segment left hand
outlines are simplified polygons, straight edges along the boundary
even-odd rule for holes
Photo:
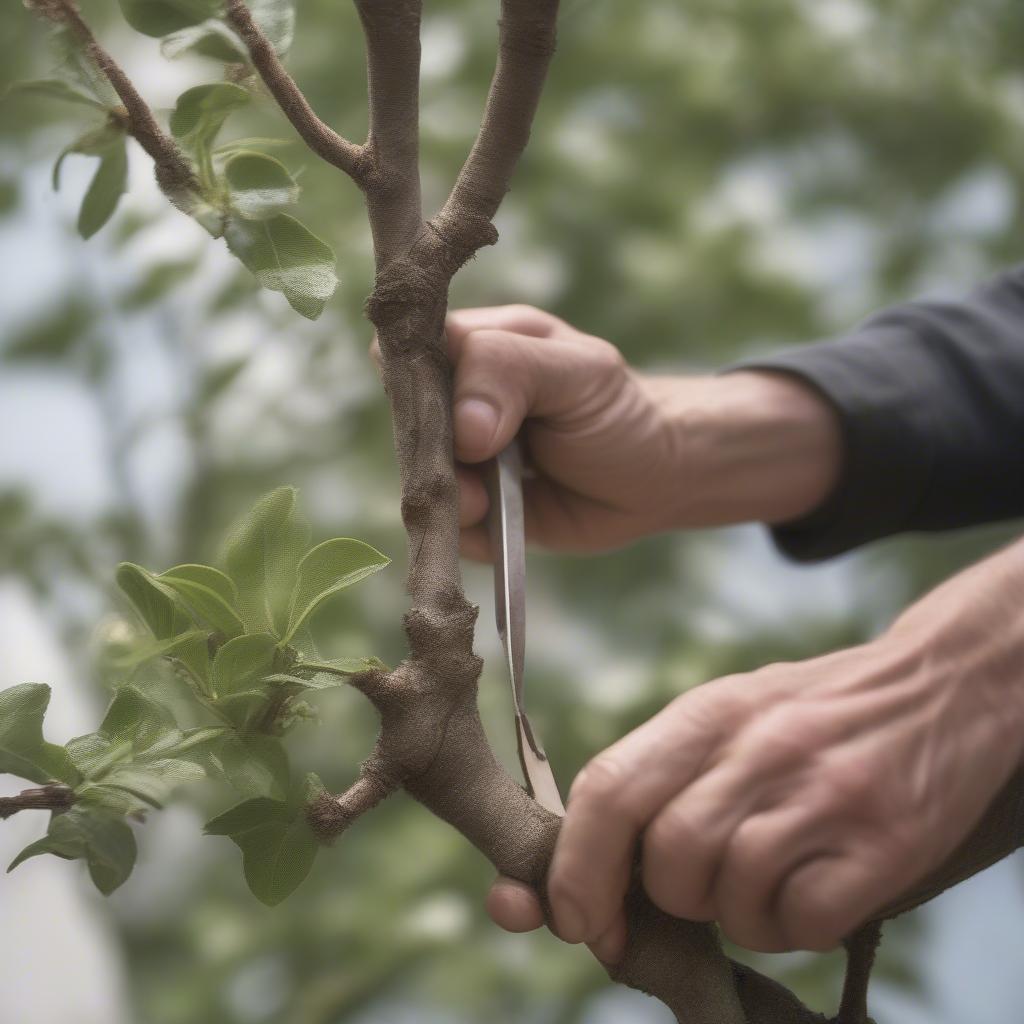
[[[968,833],[1024,756],[1024,541],[957,576],[916,604],[876,641],[800,663],[772,665],[750,674],[728,677],[689,692],[589,763],[576,779],[548,879],[555,931],[568,942],[588,941],[600,959],[615,963],[625,944],[623,902],[637,845],[641,846],[643,884],[654,903],[673,915],[693,920],[717,920],[728,937],[754,951],[827,950],[941,863]],[[528,930],[543,923],[537,896],[523,884],[500,878],[487,901],[494,920],[511,930]]]

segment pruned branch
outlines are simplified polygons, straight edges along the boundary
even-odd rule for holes
[[[307,807],[307,819],[314,832],[323,843],[330,843],[342,834],[358,817],[371,810],[400,787],[400,780],[393,775],[385,761],[373,754],[361,767],[357,780],[342,794],[335,796],[326,793]]]
[[[499,53],[480,129],[471,151],[444,206],[432,223],[443,236],[466,224],[477,225],[490,222],[508,190],[513,172],[526,146],[551,59],[555,51],[558,0],[502,0],[499,28]]]
[[[71,789],[65,786],[54,784],[25,790],[15,796],[7,797],[0,797],[0,820],[6,819],[21,811],[28,810],[47,810],[58,813],[67,810],[74,802],[74,795]]]
[[[283,65],[275,49],[253,18],[244,0],[226,0],[225,19],[241,38],[259,75],[284,114],[310,149],[329,163],[343,171],[361,185],[365,179],[364,152],[363,148],[345,139],[318,118],[304,95]]]
[[[125,129],[153,160],[158,183],[166,195],[178,206],[187,204],[189,194],[198,191],[198,184],[189,163],[173,139],[160,128],[150,108],[123,70],[98,41],[90,28],[81,16],[74,0],[26,0],[31,9],[54,23],[66,25],[82,46],[86,54],[111,85],[124,105],[122,115]]]

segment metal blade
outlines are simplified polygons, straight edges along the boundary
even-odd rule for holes
[[[488,487],[490,498],[489,524],[494,565],[496,623],[505,653],[515,713],[519,758],[530,794],[543,806],[554,813],[564,816],[564,808],[549,762],[539,741],[531,727],[526,713],[524,693],[525,629],[525,540],[522,483],[522,457],[518,441],[514,441],[494,459],[489,471]]]

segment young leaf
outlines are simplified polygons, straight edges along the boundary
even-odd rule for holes
[[[216,707],[221,714],[231,721],[237,730],[244,733],[248,730],[252,722],[267,708],[268,696],[264,689],[252,689],[230,695],[216,700]]]
[[[78,221],[78,231],[82,238],[89,239],[109,220],[126,188],[128,167],[126,143],[122,135],[100,153],[100,163],[81,205]]]
[[[293,0],[250,0],[250,10],[254,20],[263,31],[278,54],[282,56],[288,52],[293,42],[295,22],[295,10]]]
[[[155,637],[161,641],[186,631],[189,625],[188,621],[166,589],[157,584],[151,574],[141,567],[133,563],[124,562],[119,565],[116,574],[117,585],[129,600]]]
[[[87,106],[104,111],[108,108],[96,98],[60,79],[42,79],[16,82],[10,85],[5,95],[31,95],[44,97]]]
[[[220,571],[206,565],[180,565],[155,576],[158,582],[170,588],[181,598],[193,617],[229,637],[236,636],[244,631],[244,625],[234,606],[237,598],[237,591],[233,582]]]
[[[288,793],[290,775],[288,757],[280,741],[272,737],[259,735],[227,738],[211,756],[215,768],[233,788],[245,797],[267,797],[282,802]]]
[[[42,725],[51,694],[50,687],[40,684],[24,684],[0,691],[0,773],[9,773],[42,785],[55,780],[74,786],[81,778],[64,748],[47,742],[43,738]]]
[[[222,22],[215,19],[209,19],[199,24],[185,28],[163,39],[161,45],[161,54],[169,60],[188,54],[192,54],[228,63],[244,63],[249,61],[248,52],[244,44],[235,32]]]
[[[224,233],[229,249],[252,272],[263,287],[283,293],[294,310],[309,319],[318,319],[337,285],[334,254],[330,247],[291,216],[279,213],[265,220],[253,221],[235,217],[229,218]]]
[[[374,656],[364,658],[342,658],[313,662],[299,662],[294,669],[314,672],[313,677],[299,678],[287,677],[304,690],[323,690],[345,685],[345,677],[372,670],[386,670],[386,665]],[[275,677],[270,677],[267,681],[276,681]]]
[[[322,602],[334,594],[381,570],[390,563],[390,559],[371,546],[351,538],[337,538],[321,543],[308,552],[299,564],[295,589],[292,596],[288,628],[282,642],[288,643],[296,631]]]
[[[239,86],[228,83],[215,83],[190,88],[180,95],[170,118],[170,127],[173,135],[187,148],[196,153],[208,153],[214,139],[229,115],[235,110],[249,102],[249,94]]]
[[[68,812],[52,816],[46,836],[23,850],[8,867],[8,873],[29,858],[45,853],[51,853],[66,859],[83,859],[87,861],[92,879],[102,894],[108,895],[118,888],[131,874],[137,855],[135,839],[131,829],[121,820],[92,807],[73,806]]]
[[[216,697],[224,697],[250,690],[258,689],[264,677],[273,672],[275,655],[277,651],[277,639],[273,636],[264,632],[235,637],[220,648],[214,658],[212,669],[213,690]]]
[[[181,786],[201,780],[206,774],[205,770],[194,762],[175,758],[167,758],[117,765],[102,778],[103,787],[111,787],[122,790],[152,806],[159,808],[165,804],[175,790]]]
[[[233,529],[225,549],[225,563],[228,572],[238,587],[239,599],[247,626],[252,630],[269,629],[277,634],[287,626],[287,608],[295,577],[295,568],[308,544],[308,526],[297,510],[297,493],[294,488],[282,487],[260,498],[249,512]]]
[[[235,154],[225,163],[224,174],[230,191],[232,207],[235,213],[246,219],[261,220],[268,218],[287,206],[295,203],[299,195],[299,187],[283,164],[271,157],[259,153],[243,151]]]
[[[288,896],[307,876],[315,859],[319,845],[306,820],[303,803],[290,804],[265,798],[257,798],[240,804],[209,822],[204,830],[209,834],[229,836],[242,851],[245,876],[251,891],[263,903],[274,907]]]
[[[143,34],[154,37],[161,37],[198,23],[215,15],[220,7],[220,0],[119,0],[123,15],[131,27]]]
[[[175,719],[168,709],[147,698],[135,686],[124,686],[117,691],[99,728],[99,733],[114,743],[130,742],[135,751],[144,751],[170,732],[176,729]]]

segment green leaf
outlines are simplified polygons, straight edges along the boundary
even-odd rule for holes
[[[386,670],[386,665],[374,656],[363,658],[341,658],[315,662],[299,662],[293,671],[313,671],[315,675],[305,678],[297,678],[293,681],[306,690],[323,690],[345,685],[345,677],[372,670]],[[274,676],[268,681],[275,681]]]
[[[256,150],[267,148],[282,148],[294,146],[295,140],[269,137],[244,137],[238,139],[230,140],[215,147],[213,153],[218,156],[224,157],[237,152]]]
[[[240,107],[249,103],[251,97],[242,87],[228,83],[216,83],[192,87],[180,95],[170,118],[170,126],[172,133],[185,147],[198,154],[207,154],[218,132],[229,115]]]
[[[272,157],[260,153],[243,151],[235,154],[225,163],[224,176],[230,190],[232,209],[241,217],[253,220],[264,220],[297,201],[300,189],[284,165]]]
[[[225,562],[228,573],[237,585],[243,615],[249,630],[269,630],[278,635],[286,628],[288,605],[294,584],[296,567],[308,544],[308,526],[297,510],[297,493],[294,488],[282,487],[260,498],[246,516],[235,526],[225,547]]]
[[[39,96],[87,106],[104,111],[108,110],[106,105],[85,92],[75,88],[65,81],[58,79],[39,79],[12,83],[7,90],[5,95],[28,95]]]
[[[126,144],[123,136],[100,153],[100,163],[81,205],[78,221],[78,231],[82,238],[87,239],[93,236],[111,217],[122,195],[126,190],[128,169]]]
[[[186,631],[190,625],[187,619],[165,588],[160,586],[148,571],[133,563],[124,562],[119,565],[116,574],[117,585],[129,600],[155,637],[161,640],[175,636]]]
[[[250,63],[250,57],[245,44],[235,32],[220,20],[210,19],[176,32],[163,40],[161,51],[166,58],[173,59],[188,53],[230,63]],[[249,7],[251,15],[278,54],[282,57],[291,46],[294,33],[294,8],[290,0],[250,0]]]
[[[130,742],[136,752],[146,750],[171,731],[176,729],[175,719],[169,710],[146,697],[135,686],[124,686],[117,691],[99,728],[99,733],[114,743]]]
[[[102,157],[109,149],[125,139],[124,131],[112,124],[104,124],[85,133],[62,150],[54,164],[51,177],[52,186],[55,191],[59,190],[61,170],[66,156],[73,154]]]
[[[40,684],[24,684],[0,691],[0,773],[9,773],[42,785],[55,780],[74,786],[80,777],[64,748],[47,742],[43,739],[42,724],[51,694],[50,687]]]
[[[217,699],[215,703],[219,712],[230,720],[238,730],[243,732],[247,730],[255,718],[266,708],[268,701],[268,695],[264,689],[243,691],[223,698]]]
[[[334,254],[330,247],[291,216],[279,213],[265,220],[253,221],[235,217],[229,218],[224,233],[229,249],[252,272],[263,287],[283,293],[294,310],[310,319],[318,319],[337,286]]]
[[[87,861],[92,879],[102,894],[108,895],[118,888],[131,874],[137,855],[135,839],[131,829],[121,820],[94,808],[75,806],[66,812],[52,817],[46,837],[25,848],[8,867],[8,873],[29,858],[45,853],[51,853],[66,859],[83,859]]]
[[[222,726],[199,727],[181,732],[176,731],[163,737],[145,751],[146,758],[177,758],[196,755],[212,744],[219,742],[230,736],[232,730]]]
[[[219,698],[250,690],[258,689],[264,677],[272,672],[278,647],[276,637],[266,633],[240,635],[223,645],[215,655],[212,668],[213,693]]]
[[[230,738],[220,745],[211,757],[217,770],[233,788],[246,797],[266,797],[277,800],[285,800],[288,791],[290,774],[288,758],[283,746],[277,739],[267,736],[254,735]]]
[[[220,0],[119,0],[122,12],[129,25],[137,31],[152,37],[161,37],[198,23],[214,16],[220,8]]]
[[[205,57],[227,63],[247,63],[249,59],[248,51],[239,36],[220,20],[210,19],[199,24],[187,27],[164,38],[161,44],[161,54],[168,59],[174,59],[189,54]]]
[[[229,836],[242,851],[245,876],[252,893],[265,904],[275,906],[288,896],[307,876],[315,859],[319,845],[306,820],[304,803],[290,804],[265,798],[257,798],[242,803],[209,822],[205,829],[208,834]]]
[[[236,636],[244,631],[244,625],[235,608],[237,593],[234,583],[220,571],[209,566],[188,564],[174,567],[156,576],[158,582],[170,588],[181,598],[193,617],[229,637]]]
[[[100,733],[94,732],[71,739],[65,747],[71,761],[84,777],[91,779],[100,775],[118,761],[125,760],[132,756],[132,743],[126,739],[115,743]]]
[[[193,761],[173,757],[119,765],[114,768],[103,777],[103,785],[123,790],[155,807],[162,807],[176,789],[183,785],[198,781],[205,777],[206,771]]]
[[[282,642],[288,643],[296,631],[322,602],[334,594],[368,577],[390,564],[390,559],[371,546],[351,538],[336,538],[319,544],[305,555],[298,567],[296,587],[293,593],[289,617],[289,625]]]

